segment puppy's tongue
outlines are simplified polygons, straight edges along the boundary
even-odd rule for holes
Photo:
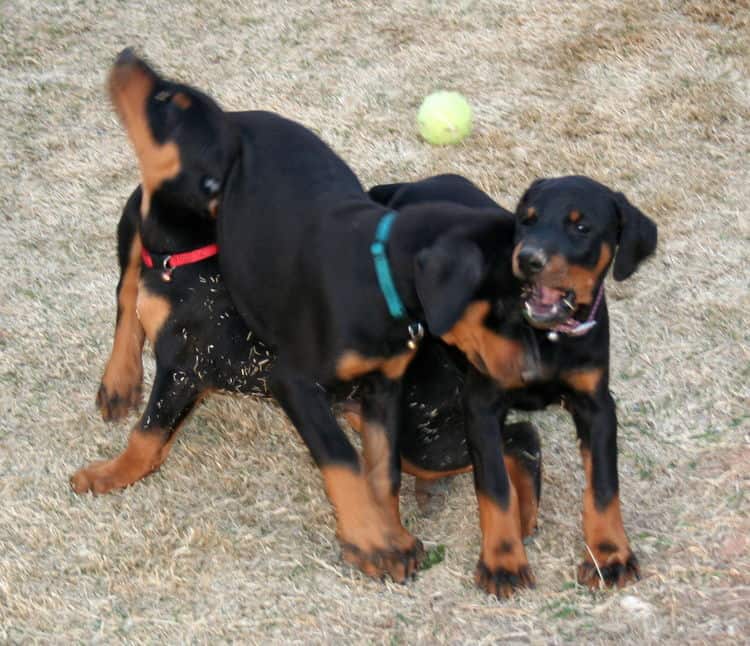
[[[565,295],[563,291],[539,285],[537,287],[537,298],[540,303],[546,305],[552,305],[556,303]]]
[[[526,291],[523,307],[524,316],[533,326],[545,329],[563,322],[574,312],[575,295],[569,292],[559,289],[544,286],[537,282]]]

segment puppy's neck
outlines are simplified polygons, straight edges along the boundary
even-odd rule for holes
[[[485,262],[485,275],[476,297],[493,301],[503,298],[520,298],[520,285],[513,275],[510,260],[513,244],[514,223],[512,217],[503,215],[501,211],[493,209],[471,209],[463,206],[456,209],[443,203],[404,206],[394,224],[388,244],[388,256],[396,288],[411,318],[421,320],[423,316],[422,307],[415,286],[415,258],[419,252],[433,245],[444,235],[454,235],[462,237],[477,245],[481,251]]]
[[[179,253],[216,242],[216,223],[214,219],[197,210],[192,210],[169,199],[169,195],[157,190],[152,197],[149,211],[141,220],[141,233],[144,245],[148,250],[158,253]]]

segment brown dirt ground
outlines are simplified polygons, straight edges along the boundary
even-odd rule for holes
[[[724,643],[747,640],[750,629],[750,561],[747,489],[750,470],[750,272],[748,263],[750,183],[750,6],[746,0],[596,0],[584,3],[473,0],[376,3],[371,0],[137,3],[85,0],[4,0],[0,6],[2,125],[0,136],[0,642],[345,642]],[[660,253],[629,282],[609,288],[613,319],[613,388],[619,405],[622,495],[626,526],[641,560],[645,579],[626,590],[593,594],[572,583],[583,546],[579,525],[581,477],[570,419],[555,410],[534,417],[543,432],[546,466],[540,530],[527,549],[539,587],[502,603],[474,589],[471,574],[478,554],[479,532],[470,476],[455,479],[442,509],[426,517],[417,511],[408,477],[403,497],[406,523],[431,546],[445,545],[446,559],[406,586],[370,581],[341,564],[319,475],[287,421],[272,404],[215,396],[192,418],[162,471],[124,492],[99,498],[75,496],[66,478],[86,461],[120,451],[131,422],[105,427],[92,404],[112,337],[115,285],[114,230],[122,203],[138,180],[132,154],[102,89],[112,55],[132,43],[167,73],[207,89],[228,109],[273,109],[313,127],[347,159],[367,184],[449,171],[463,172],[510,207],[534,177],[585,172],[624,192],[660,225]],[[463,145],[442,149],[428,147],[415,136],[415,113],[422,97],[439,87],[461,90],[476,107],[476,131]]]

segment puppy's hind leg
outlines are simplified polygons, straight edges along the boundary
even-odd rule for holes
[[[397,492],[391,485],[394,475],[391,442],[388,436],[373,424],[380,417],[368,404],[364,406],[364,427],[365,464],[360,463],[358,455],[335,420],[325,394],[317,384],[284,368],[281,358],[274,369],[271,381],[271,390],[292,421],[321,471],[328,497],[334,508],[337,520],[337,536],[340,543],[344,560],[357,567],[367,575],[378,578],[388,575],[400,583],[416,570],[420,543],[395,521]]]
[[[130,199],[123,212],[118,228],[118,253],[120,268],[120,277],[117,287],[117,315],[113,346],[96,397],[96,403],[104,421],[112,421],[122,418],[140,403],[143,376],[142,361],[142,352],[144,340],[144,331],[136,312],[136,306],[140,273],[142,243],[138,229],[138,212],[133,203],[137,202],[138,191]]]
[[[182,371],[166,370],[158,368],[148,405],[140,421],[131,432],[127,446],[121,454],[112,460],[95,462],[76,472],[71,479],[71,485],[76,493],[92,492],[96,494],[103,494],[115,489],[127,487],[160,467],[167,457],[180,426],[199,400],[201,394],[195,383]]]

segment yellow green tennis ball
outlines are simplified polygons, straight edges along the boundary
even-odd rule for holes
[[[451,91],[438,91],[427,96],[419,108],[417,119],[420,134],[429,143],[435,145],[444,145],[458,143],[471,132],[473,115],[471,107],[467,101],[460,93]]]

